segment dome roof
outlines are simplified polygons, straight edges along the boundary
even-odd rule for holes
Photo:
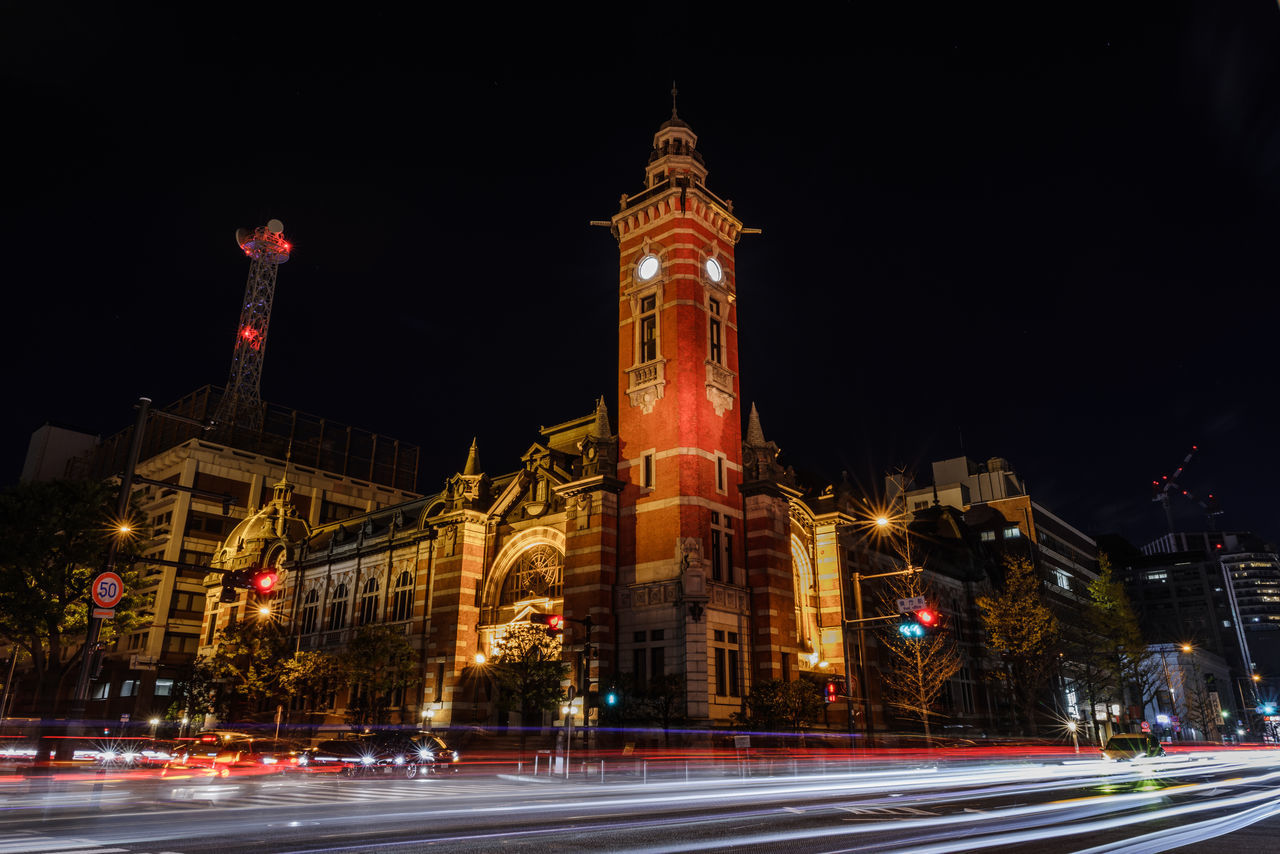
[[[240,521],[226,538],[217,554],[218,562],[224,561],[246,553],[263,552],[273,543],[282,541],[290,545],[301,543],[310,535],[309,525],[298,513],[291,501],[292,484],[283,480],[275,486],[273,499],[261,508]]]

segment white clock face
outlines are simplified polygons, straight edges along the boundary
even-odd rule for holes
[[[653,255],[647,255],[642,258],[637,266],[637,275],[640,280],[647,281],[651,279],[658,273],[660,265],[658,258]]]
[[[705,263],[705,269],[710,280],[717,283],[721,281],[723,277],[723,271],[721,265],[713,258],[708,258]]]

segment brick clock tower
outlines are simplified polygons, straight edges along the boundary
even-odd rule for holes
[[[673,103],[672,117],[659,127],[645,171],[644,190],[633,196],[624,195],[610,223],[620,248],[618,352],[618,477],[624,484],[619,505],[617,630],[623,650],[619,668],[647,686],[669,673],[686,675],[687,714],[693,719],[724,718],[739,707],[747,682],[750,606],[744,562],[743,507],[739,489],[743,477],[734,248],[744,229],[728,202],[706,188],[707,170],[693,130],[677,116]]]

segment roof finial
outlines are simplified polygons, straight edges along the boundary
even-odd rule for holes
[[[672,99],[672,119],[676,119],[678,118],[676,106],[676,102],[678,91],[674,79],[671,91]]]

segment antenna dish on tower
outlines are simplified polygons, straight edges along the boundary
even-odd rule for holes
[[[252,236],[252,231],[245,228],[238,228],[235,233],[235,237],[237,246],[243,246],[248,239]]]
[[[267,229],[274,233],[279,234],[283,232],[283,224],[279,219],[273,218],[267,222]]]

